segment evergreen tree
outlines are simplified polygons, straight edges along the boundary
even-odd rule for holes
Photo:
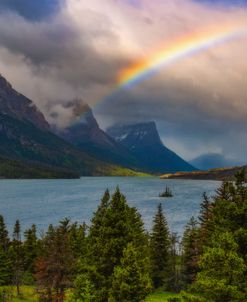
[[[71,299],[71,301],[76,302],[94,302],[95,300],[95,290],[94,286],[87,275],[85,274],[79,274],[76,278],[74,284],[74,288],[73,293]]]
[[[7,231],[3,216],[1,214],[0,217],[0,244],[2,248],[5,252],[7,252],[9,245],[9,240],[10,242],[8,235],[8,231]]]
[[[198,224],[194,217],[192,217],[190,221],[187,225],[184,234],[182,244],[183,248],[182,265],[182,280],[185,286],[192,284],[195,281],[197,272],[199,271],[199,263],[198,265],[199,257],[199,233]]]
[[[238,246],[231,233],[225,232],[227,233],[215,234],[214,236],[213,243],[213,247],[206,248],[200,262],[200,266],[201,272],[198,273],[196,281],[192,288],[192,292],[198,293],[196,292],[202,293],[204,298],[208,301],[221,302],[238,302],[247,301],[247,293],[245,289],[247,288],[247,282],[245,278],[246,270],[246,265],[243,258],[240,257],[238,253]]]
[[[245,169],[244,168],[242,169],[235,174],[235,179],[236,179],[235,183],[238,188],[243,188],[244,184],[247,182],[246,173]]]
[[[204,192],[203,196],[203,200],[201,204],[201,207],[200,214],[198,218],[200,224],[199,229],[199,233],[200,238],[199,243],[199,253],[202,254],[203,247],[208,241],[212,232],[213,228],[212,221],[212,217],[213,205],[209,199],[206,193]]]
[[[0,246],[0,286],[7,285],[11,284],[12,275],[11,270],[12,270],[11,263],[8,253],[4,250],[2,246]]]
[[[156,288],[163,286],[168,289],[170,285],[171,271],[170,253],[171,247],[170,236],[167,222],[162,209],[162,205],[159,204],[157,213],[154,218],[153,225],[150,241],[150,245],[151,269],[151,274],[154,286]]]
[[[68,238],[69,228],[69,221],[66,219],[60,223],[59,227],[55,228],[50,226],[46,236],[44,239],[42,255],[37,259],[36,266],[36,272],[35,276],[37,281],[38,290],[41,300],[50,302],[51,301],[62,302],[65,298],[65,290],[72,285],[73,280],[74,276],[75,260],[73,254]]]
[[[3,216],[1,214],[0,216],[0,286],[2,285],[6,285],[11,284],[12,276],[12,269],[11,260],[9,256],[9,249],[10,241],[8,235],[8,231],[7,231]]]
[[[35,270],[35,262],[37,258],[38,254],[38,242],[36,232],[36,225],[31,225],[33,226],[29,229],[25,231],[24,236],[25,239],[23,245],[23,254],[24,269],[26,276],[27,280],[25,281],[29,283],[33,281],[32,275],[34,274]]]
[[[78,259],[80,259],[84,257],[86,253],[87,249],[87,238],[86,233],[87,229],[87,225],[84,223],[81,225],[77,225],[79,224],[75,223],[70,227],[69,236],[69,242],[71,246],[74,256]]]
[[[147,237],[144,231],[143,223],[139,215],[136,210],[128,206],[125,198],[117,188],[110,201],[109,198],[109,192],[107,191],[104,196],[99,207],[92,220],[92,224],[89,231],[88,242],[88,254],[86,258],[86,273],[90,276],[90,280],[95,288],[96,296],[95,301],[102,302],[106,302],[108,299],[109,291],[111,287],[114,268],[119,265],[125,248],[126,248],[128,243],[132,243],[142,250],[143,255],[147,255]]]
[[[16,287],[17,291],[17,294],[20,295],[20,286],[22,281],[23,269],[23,252],[21,238],[21,228],[19,220],[16,220],[16,222],[14,226],[13,236],[13,240],[11,244],[11,247],[9,251],[11,259],[12,265],[13,278],[13,282]]]
[[[14,226],[13,236],[13,240],[19,242],[21,242],[21,230],[20,221],[18,220],[16,220],[16,222]]]
[[[152,283],[149,274],[148,258],[144,258],[142,254],[137,250],[133,244],[128,244],[126,249],[124,250],[120,265],[115,267],[114,270],[112,286],[110,293],[109,302],[117,302],[121,301],[128,302],[137,302],[144,301],[145,297],[149,294],[152,288]]]
[[[222,183],[218,189],[216,191],[215,201],[220,199],[228,201],[232,201],[235,195],[236,191],[234,184],[231,182],[222,182]]]
[[[237,179],[235,183],[227,182],[223,183],[218,190],[211,207],[210,232],[205,241],[199,263],[199,272],[197,275],[196,280],[191,289],[192,292],[201,295],[207,301],[247,301],[247,245],[247,188],[245,184],[246,180],[244,172],[242,171],[236,175]]]
[[[199,218],[200,227],[204,229],[207,228],[208,228],[209,221],[211,220],[212,216],[212,204],[209,199],[205,191],[203,195],[203,200],[201,204],[201,208]]]

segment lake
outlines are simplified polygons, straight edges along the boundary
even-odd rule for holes
[[[13,225],[16,219],[20,219],[23,230],[35,223],[39,231],[45,230],[50,223],[56,224],[62,219],[67,217],[74,221],[90,223],[93,212],[96,210],[100,200],[106,188],[113,192],[117,185],[125,195],[129,204],[136,207],[140,212],[148,230],[151,228],[152,220],[157,208],[157,205],[161,202],[165,211],[171,232],[176,232],[181,235],[184,227],[192,215],[197,216],[199,211],[203,192],[206,192],[210,196],[215,195],[215,190],[221,182],[211,181],[183,180],[164,180],[154,177],[141,178],[135,177],[82,177],[81,179],[75,180],[0,180],[0,214],[4,216],[8,229],[12,232]],[[175,196],[172,198],[159,198],[159,193],[163,191],[165,186],[169,186]]]

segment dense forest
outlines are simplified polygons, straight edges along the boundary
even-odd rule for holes
[[[42,165],[40,164],[27,162],[23,161],[15,160],[0,156],[0,179],[75,179],[81,176],[76,172],[47,165]]]
[[[40,302],[61,302],[65,301],[76,302],[82,301],[89,302],[139,302],[144,301],[146,296],[154,290],[158,288],[164,291],[170,291],[181,293],[176,297],[170,298],[170,302],[182,301],[187,302],[240,302],[247,301],[247,192],[245,172],[236,173],[236,182],[224,182],[218,189],[215,195],[211,200],[204,192],[199,218],[192,217],[185,229],[183,239],[179,241],[176,234],[170,233],[164,211],[160,203],[154,218],[152,230],[147,233],[140,215],[136,209],[129,207],[125,198],[118,187],[112,197],[107,189],[97,209],[93,216],[90,225],[73,223],[68,219],[62,220],[58,226],[50,225],[45,233],[38,236],[35,224],[23,233],[19,220],[15,223],[12,236],[9,235],[3,217],[0,215],[0,301],[12,301],[10,285],[15,287],[21,297],[23,285],[32,285],[36,292]]]

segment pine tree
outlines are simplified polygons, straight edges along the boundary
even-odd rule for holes
[[[199,250],[200,248],[200,253],[202,253],[203,246],[206,244],[209,239],[210,235],[212,232],[213,227],[212,222],[212,214],[213,206],[208,197],[206,193],[204,191],[203,198],[203,202],[202,200],[200,214],[198,218],[200,225],[200,245]]]
[[[247,268],[243,258],[238,254],[238,246],[230,232],[224,232],[226,233],[215,234],[212,243],[213,247],[206,248],[200,262],[200,267],[201,271],[198,273],[196,282],[192,287],[191,291],[197,293],[197,292],[202,293],[203,297],[208,301],[223,302],[230,302],[234,301],[238,302],[247,301],[247,297],[246,288],[247,284],[245,275]]]
[[[137,302],[144,301],[145,297],[149,294],[152,288],[152,283],[149,274],[148,258],[144,258],[142,254],[136,249],[134,245],[130,243],[124,251],[123,254],[120,265],[115,267],[114,269],[112,287],[110,293],[109,302],[117,302],[121,301],[130,302]]]
[[[13,240],[19,242],[21,242],[21,230],[20,221],[18,220],[16,220],[16,222],[14,226],[13,236]]]
[[[71,299],[69,299],[73,302],[94,302],[95,300],[95,290],[94,286],[87,275],[85,274],[78,274],[76,278],[74,284],[74,288]]]
[[[104,194],[99,205],[97,210],[94,214],[92,220],[92,225],[90,229],[89,236],[90,238],[94,238],[96,239],[101,236],[100,235],[101,229],[104,223],[104,220],[109,206],[110,196],[109,190],[107,189]],[[96,250],[97,248],[97,244],[95,244]]]
[[[8,231],[7,231],[3,216],[1,214],[0,216],[0,286],[3,285],[7,285],[11,284],[12,274],[12,269],[11,260],[9,256],[9,249],[10,241],[8,235]]]
[[[247,188],[245,185],[245,176],[243,172],[236,174],[237,181],[234,183],[229,182],[223,183],[217,191],[217,193],[213,200],[210,216],[210,234],[205,241],[199,263],[199,271],[196,277],[196,281],[191,288],[191,292],[202,296],[205,301],[234,301],[238,302],[247,301],[247,291],[246,293],[247,284],[246,280],[247,274],[247,217],[246,213],[247,205]]]
[[[182,276],[183,282],[185,286],[192,284],[195,281],[197,272],[199,271],[199,263],[198,265],[199,257],[199,233],[198,224],[194,217],[192,217],[190,221],[187,225],[184,234],[182,244],[183,248],[182,265]]]
[[[20,296],[20,287],[22,279],[23,271],[23,248],[21,240],[21,228],[19,220],[17,220],[14,226],[13,236],[13,240],[11,244],[10,252],[12,265],[13,277],[13,282],[16,287],[18,296]]]
[[[120,192],[119,188],[117,188],[110,201],[109,198],[109,192],[106,192],[97,211],[92,220],[92,224],[89,231],[88,242],[88,254],[86,259],[87,265],[85,269],[90,278],[91,281],[95,288],[96,296],[95,301],[100,302],[104,302],[108,300],[109,291],[111,287],[114,268],[119,265],[125,248],[129,242],[137,245],[145,256],[147,253],[147,237],[144,231],[143,223],[140,216],[135,209],[129,207],[124,196]]]
[[[201,208],[199,218],[200,226],[204,228],[205,227],[207,227],[207,225],[211,218],[212,214],[212,205],[205,191],[203,194],[203,200],[201,204]]]
[[[154,218],[153,225],[150,242],[151,274],[154,286],[156,288],[163,286],[166,288],[169,288],[171,275],[171,270],[170,253],[171,247],[170,236],[167,222],[162,209],[162,205],[159,204],[157,213]]]
[[[11,271],[12,270],[11,263],[8,253],[4,250],[2,246],[0,246],[0,286],[6,285],[10,285],[11,283],[12,274]]]
[[[69,229],[69,220],[65,219],[60,223],[59,227],[55,228],[50,226],[46,236],[44,239],[44,243],[42,255],[37,259],[36,266],[36,272],[35,276],[37,280],[38,291],[40,295],[40,298],[46,301],[55,301],[60,302],[64,301],[65,297],[65,292],[67,288],[71,286],[74,277],[75,261],[71,247],[69,243],[68,237]]]
[[[0,244],[5,252],[7,252],[9,245],[10,239],[9,241],[8,233],[4,220],[3,216],[1,214],[0,217]]]
[[[34,274],[35,270],[35,262],[37,258],[38,254],[38,241],[36,233],[36,226],[32,224],[32,227],[24,232],[24,237],[25,239],[23,245],[23,254],[24,270],[27,278],[26,282],[32,282],[32,275]]]
[[[227,182],[222,182],[222,183],[218,189],[216,191],[217,195],[215,196],[215,200],[220,199],[226,200],[227,201],[231,201],[235,195],[236,191],[234,184],[231,182],[229,182],[225,181]]]
[[[87,237],[86,233],[87,229],[87,225],[84,223],[81,225],[77,225],[79,224],[75,223],[70,227],[69,236],[69,242],[71,246],[74,256],[78,259],[84,258],[85,255],[87,251]]]

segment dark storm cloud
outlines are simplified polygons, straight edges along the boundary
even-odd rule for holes
[[[0,5],[0,11],[6,11],[6,10],[14,12],[27,19],[35,21],[45,18],[49,17],[58,11],[63,3],[63,0],[1,0]]]
[[[118,40],[107,17],[89,12],[85,12],[86,19],[95,24],[95,28],[89,28],[86,26],[79,29],[74,25],[68,17],[60,18],[54,18],[50,22],[30,23],[23,19],[12,14],[7,13],[0,15],[0,47],[5,48],[13,54],[22,55],[27,63],[34,73],[39,73],[40,75],[53,76],[67,82],[74,87],[83,87],[96,84],[101,85],[112,83],[115,80],[117,71],[126,63],[126,59],[116,56],[115,58],[110,54],[108,55],[95,46],[103,37],[104,41],[118,45]],[[11,21],[11,26],[8,25]]]
[[[62,54],[67,52],[70,44],[74,43],[77,34],[65,23],[59,22],[50,27],[49,24],[44,23],[40,24],[31,24],[24,20],[11,14],[6,14],[0,18],[0,45],[6,48],[10,51],[17,54],[21,54],[34,65],[47,64],[51,63],[55,64],[61,58]],[[11,26],[8,25],[11,21]]]

